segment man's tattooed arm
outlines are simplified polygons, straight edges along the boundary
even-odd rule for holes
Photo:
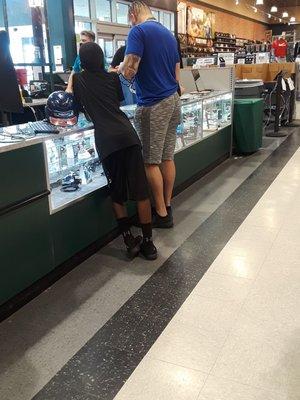
[[[123,63],[120,64],[119,71],[125,78],[129,80],[133,79],[136,74],[138,70],[141,58],[138,56],[133,54],[129,54],[125,56]]]

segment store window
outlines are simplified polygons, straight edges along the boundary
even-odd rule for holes
[[[30,63],[44,64],[48,60],[46,37],[44,9],[35,7],[30,9],[28,2],[23,0],[11,0],[6,2],[7,8],[7,15],[9,30],[11,55],[15,64]]]
[[[90,7],[89,0],[74,0],[74,12],[75,16],[85,17],[90,18]]]
[[[5,26],[4,20],[4,16],[3,11],[4,10],[3,5],[3,0],[0,0],[0,30],[3,30]]]
[[[153,15],[158,22],[159,20],[159,11],[157,10],[151,10]]]
[[[128,4],[121,3],[117,2],[116,6],[117,12],[117,23],[121,24],[125,24],[128,25],[128,12],[129,8]]]
[[[85,22],[76,20],[75,23],[75,31],[76,35],[78,35],[84,30],[92,30],[92,24],[88,22]]]
[[[112,21],[111,8],[111,0],[96,0],[96,17],[101,21],[107,22],[111,22]]]
[[[124,39],[117,39],[116,42],[116,50],[117,50],[121,47],[126,45],[126,40]]]
[[[171,21],[171,13],[163,12],[163,17],[161,22],[167,29],[172,30]]]
[[[114,53],[113,46],[113,39],[111,38],[105,38],[101,37],[98,39],[98,43],[102,49],[104,53],[106,64],[108,67],[111,63],[113,58]]]

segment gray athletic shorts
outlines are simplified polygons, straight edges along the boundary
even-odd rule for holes
[[[174,156],[176,141],[176,129],[180,122],[181,105],[179,96],[176,92],[175,94],[150,107],[138,106],[135,115],[135,127],[142,143],[144,162],[147,164],[161,164],[162,161],[173,160]]]

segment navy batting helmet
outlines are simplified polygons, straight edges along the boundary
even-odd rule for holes
[[[78,119],[78,111],[76,106],[74,97],[72,94],[62,91],[55,91],[48,97],[47,104],[45,108],[46,117],[51,124],[60,126],[75,125]]]

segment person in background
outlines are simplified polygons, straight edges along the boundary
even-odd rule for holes
[[[0,30],[0,126],[5,125],[11,124],[11,113],[23,113],[23,107],[19,89],[17,79],[17,75],[14,66],[10,51],[10,43],[8,34],[5,30]]]
[[[75,59],[71,74],[69,78],[67,87],[66,91],[70,93],[74,92],[73,91],[73,74],[81,72],[81,62],[80,57],[81,56],[77,55],[76,59]],[[82,31],[80,34],[80,46],[85,43],[94,42],[95,42],[95,33],[92,31]]]
[[[285,63],[287,58],[288,44],[285,38],[286,38],[286,33],[284,32],[281,33],[283,34],[272,43],[272,48],[275,59],[278,63]]]
[[[124,61],[126,49],[126,48],[125,44],[124,46],[121,46],[116,52],[111,63],[111,65],[109,69],[109,72],[117,72],[118,70],[119,65]]]
[[[141,143],[131,123],[125,114],[119,109],[120,101],[124,100],[118,75],[106,71],[103,51],[97,43],[86,43],[81,46],[79,53],[83,71],[73,75],[73,85],[75,98],[88,114],[94,124],[96,148],[105,173],[107,177],[113,203],[114,210],[119,228],[127,248],[128,255],[133,258],[140,252],[146,259],[153,260],[157,258],[157,251],[152,240],[151,206],[149,196],[148,184],[145,172],[141,148]],[[138,213],[143,237],[134,237],[131,232],[126,208],[123,204],[129,199],[137,202]]]
[[[179,89],[180,61],[177,42],[173,34],[154,18],[149,7],[143,1],[134,1],[129,8],[129,17],[132,27],[128,36],[125,59],[119,68],[119,73],[129,80],[135,79],[135,83],[138,105],[135,117],[135,126],[142,142],[144,159],[148,180],[150,184],[155,202],[154,228],[173,228],[173,219],[171,205],[171,201],[176,173],[174,161],[174,154],[176,142],[176,129],[180,121],[180,98],[177,92]]]

